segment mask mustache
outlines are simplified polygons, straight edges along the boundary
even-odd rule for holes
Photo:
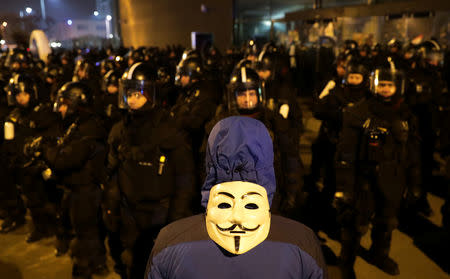
[[[228,228],[222,228],[218,225],[216,223],[216,227],[221,231],[225,231],[223,232],[229,231],[233,231],[237,226],[240,230],[245,231],[249,231],[247,232],[255,231],[261,226],[259,225],[254,228],[247,228],[239,224],[234,224]]]

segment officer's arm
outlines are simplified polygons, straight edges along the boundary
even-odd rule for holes
[[[361,132],[359,128],[352,125],[352,119],[353,117],[350,113],[344,112],[343,117],[343,127],[337,147],[336,158],[336,193],[352,193],[355,185],[355,172],[357,156],[356,155],[360,144],[361,136]]]
[[[184,142],[172,151],[171,157],[175,165],[175,191],[170,203],[169,216],[169,221],[174,221],[181,218],[189,216],[192,214],[191,206],[195,191],[195,169],[192,151],[190,147]]]
[[[190,112],[183,116],[183,127],[188,127],[188,129],[195,130],[202,129],[205,122],[209,120],[213,116],[216,109],[216,105],[211,97],[205,93],[201,94],[195,105]]]
[[[44,153],[45,158],[47,162],[53,169],[57,171],[61,171],[73,169],[81,169],[90,157],[95,148],[95,144],[86,139],[82,139],[71,142],[63,147],[56,146],[49,148]]]
[[[113,174],[117,168],[119,164],[119,159],[117,149],[118,136],[120,135],[120,124],[116,123],[112,128],[108,137],[108,152],[106,165],[106,169],[109,175]]]

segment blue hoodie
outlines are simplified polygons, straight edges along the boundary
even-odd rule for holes
[[[322,279],[327,277],[327,269],[321,250],[320,244],[315,235],[310,229],[297,222],[272,214],[270,231],[266,240],[244,254],[238,255],[231,254],[212,241],[207,233],[205,214],[200,214],[191,217],[179,220],[163,228],[159,233],[147,264],[146,279],[170,279],[174,278],[191,279],[228,279],[232,278],[253,279],[280,279],[295,278]],[[218,183],[230,181],[249,181],[265,187],[271,200],[275,191],[275,178],[273,166],[273,153],[271,139],[267,130],[263,124],[257,120],[246,117],[229,117],[216,124],[209,138],[206,158],[207,176],[202,189],[202,204],[206,207],[208,201],[210,189]]]
[[[270,205],[276,189],[276,182],[273,164],[274,157],[272,140],[268,131],[262,122],[249,117],[233,116],[219,121],[214,127],[209,136],[206,154],[206,177],[202,189],[202,204],[206,209],[208,201],[210,190],[215,185],[223,182],[236,181],[245,181],[254,183],[263,186],[267,192]]]

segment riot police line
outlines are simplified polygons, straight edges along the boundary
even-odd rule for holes
[[[294,55],[272,42],[258,50],[254,43],[239,49],[229,49],[223,56],[216,47],[183,51],[182,47],[66,51],[49,55],[47,63],[37,60],[26,50],[18,48],[0,56],[0,86],[0,116],[4,136],[2,140],[0,205],[3,221],[0,231],[8,234],[24,224],[27,208],[31,215],[32,229],[26,241],[31,243],[56,234],[56,256],[70,253],[73,260],[72,278],[87,278],[107,272],[105,239],[115,264],[115,270],[123,278],[142,278],[154,240],[162,227],[174,221],[200,212],[200,187],[209,168],[204,164],[208,136],[216,123],[229,116],[240,115],[260,120],[268,129],[274,145],[274,164],[277,188],[270,212],[299,220],[317,232],[323,230],[341,240],[340,268],[344,278],[355,278],[354,265],[360,238],[367,232],[369,223],[373,224],[370,262],[389,274],[399,274],[399,266],[389,255],[392,231],[397,227],[399,212],[431,214],[426,197],[432,178],[433,154],[438,153],[442,161],[448,161],[448,132],[442,119],[448,119],[448,64],[444,64],[446,51],[433,39],[418,45],[406,45],[394,40],[386,45],[359,45],[353,41],[345,41],[337,55],[327,39],[311,47],[297,46]],[[312,170],[307,174],[299,155],[299,139],[303,132],[302,113],[297,100],[298,95],[312,99],[314,116],[323,121],[319,134],[312,146]],[[448,229],[448,196],[443,208],[444,224]]]

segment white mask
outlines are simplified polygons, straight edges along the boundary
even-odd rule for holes
[[[209,237],[216,243],[229,252],[235,254],[242,254],[252,249],[265,240],[269,233],[271,216],[267,193],[264,187],[254,183],[239,181],[232,181],[218,184],[211,188],[206,214],[206,226]]]

